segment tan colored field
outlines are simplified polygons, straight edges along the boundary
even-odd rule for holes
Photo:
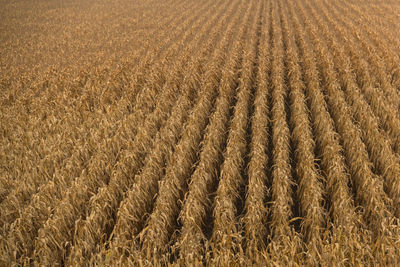
[[[0,6],[0,266],[45,266],[196,265],[341,266],[400,265],[400,2],[364,0],[215,0],[87,0],[55,1],[1,0]]]

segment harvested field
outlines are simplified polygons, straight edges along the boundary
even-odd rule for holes
[[[400,1],[362,0],[231,0],[139,0],[3,1],[0,7],[0,266],[163,266],[172,265],[219,266],[238,265],[277,266],[294,265],[329,266],[400,265]]]

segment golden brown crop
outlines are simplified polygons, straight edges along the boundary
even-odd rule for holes
[[[187,266],[239,266],[326,265],[343,266],[400,265],[400,4],[396,1],[352,0],[275,0],[186,0],[110,1],[106,0],[36,1],[21,0],[0,2],[0,266]]]

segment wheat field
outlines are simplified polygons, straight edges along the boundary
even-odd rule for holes
[[[297,266],[395,266],[400,264],[400,2],[375,0],[139,0],[3,1],[0,8],[0,266]]]

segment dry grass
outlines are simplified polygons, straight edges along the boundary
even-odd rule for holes
[[[380,265],[400,265],[400,4],[395,1],[377,2],[370,0],[301,1],[241,0],[196,1],[190,0],[110,1],[106,0],[58,2],[21,0],[0,2],[0,186],[0,266],[37,266],[196,265],[306,265],[317,266]]]

